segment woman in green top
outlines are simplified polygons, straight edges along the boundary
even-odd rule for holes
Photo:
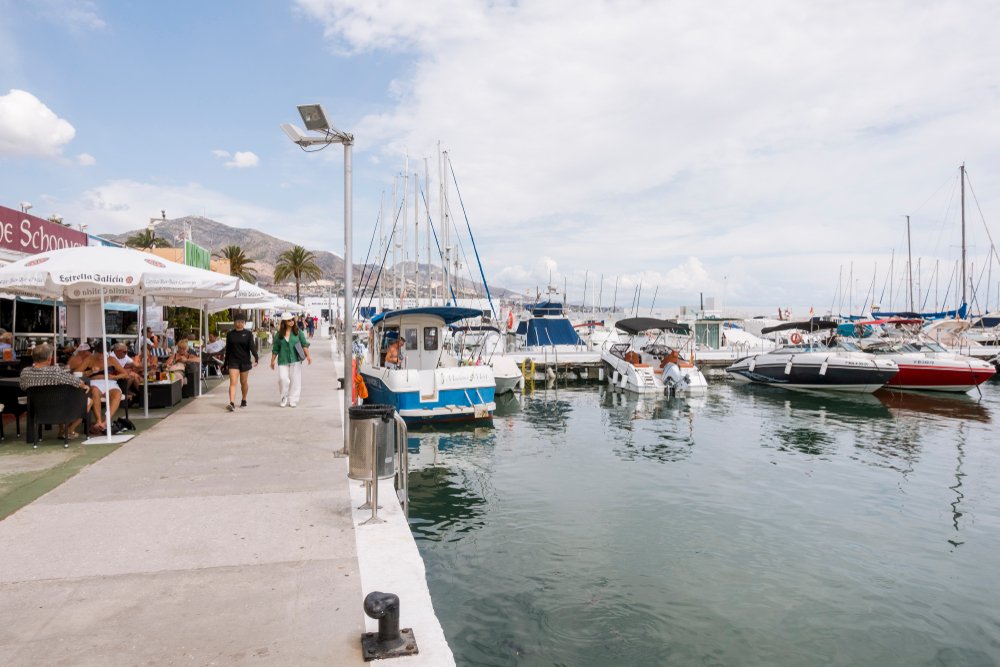
[[[277,363],[279,378],[279,386],[281,394],[280,405],[284,406],[296,407],[301,393],[301,359],[296,348],[301,347],[304,356],[304,360],[311,364],[311,358],[309,354],[309,342],[296,325],[293,313],[286,312],[282,314],[279,328],[274,340],[270,365],[273,371]]]

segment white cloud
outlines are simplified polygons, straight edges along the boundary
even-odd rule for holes
[[[217,158],[227,160],[223,165],[228,168],[250,168],[257,167],[260,161],[258,156],[254,153],[249,151],[232,154],[226,150],[216,149],[212,151],[212,155]]]
[[[74,138],[75,130],[71,124],[58,116],[37,98],[27,91],[12,89],[8,94],[0,97],[0,156],[32,156],[55,157],[61,155],[62,148]]]
[[[92,166],[96,164],[96,159],[91,155],[87,153],[82,153],[76,156],[77,163],[81,166]]]
[[[832,292],[838,265],[863,255],[885,257],[900,238],[901,214],[925,201],[946,173],[963,161],[976,166],[983,181],[1000,181],[1000,139],[992,130],[1000,104],[1000,52],[993,47],[991,28],[1000,22],[1000,6],[984,0],[957,5],[946,1],[869,3],[856,0],[830,4],[779,2],[654,3],[634,1],[553,0],[543,3],[445,0],[423,3],[417,13],[405,0],[298,0],[300,10],[324,24],[326,36],[342,51],[406,50],[415,67],[391,85],[395,105],[354,123],[360,150],[376,150],[391,165],[405,146],[411,156],[433,155],[438,138],[449,148],[480,245],[498,273],[531,281],[513,267],[545,254],[581,275],[583,267],[626,275],[649,270],[693,293],[699,282],[755,302]],[[999,185],[979,194],[1000,206]],[[793,276],[782,268],[793,264],[807,269]],[[735,265],[757,274],[736,274]],[[700,269],[686,262],[697,256]]]
[[[225,167],[236,168],[252,168],[259,165],[259,158],[255,153],[247,151],[248,152],[236,152],[234,155],[232,160],[225,163]]]

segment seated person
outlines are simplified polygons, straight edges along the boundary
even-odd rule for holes
[[[20,375],[20,386],[22,390],[36,387],[66,385],[76,387],[88,394],[87,410],[91,410],[96,395],[98,402],[100,394],[96,388],[88,386],[83,380],[64,370],[52,364],[52,349],[48,344],[44,343],[34,347],[31,353],[33,365],[23,368]],[[83,418],[75,420],[67,425],[66,437],[71,440],[79,435],[76,430]]]
[[[218,335],[214,333],[209,333],[209,341],[205,346],[203,352],[203,363],[210,368],[220,369],[223,364],[226,342],[219,339]]]
[[[398,369],[402,367],[403,359],[403,341],[397,337],[390,342],[386,351],[384,367],[391,369]]]
[[[187,338],[182,338],[177,344],[172,355],[163,363],[168,369],[173,370],[184,371],[186,363],[199,362],[199,356],[192,352]]]
[[[91,356],[91,346],[84,341],[75,350],[69,360],[68,364],[70,372],[83,372],[84,368]]]
[[[0,333],[0,359],[5,360],[13,360],[17,358],[16,352],[13,347],[13,335],[9,332]]]
[[[129,393],[134,395],[138,390],[142,383],[141,375],[137,372],[132,358],[128,356],[127,347],[124,343],[116,343],[112,348],[109,358],[117,362],[122,369],[124,376],[128,378],[128,384],[127,389]]]
[[[121,377],[126,377],[124,370],[113,355],[103,355],[99,345],[90,356],[83,369],[84,377],[89,379],[91,386],[99,390],[99,395],[107,398],[112,418],[121,403],[122,391],[116,380]],[[100,408],[101,402],[99,397],[92,407],[95,417],[95,430],[105,430],[107,425],[102,418]],[[107,366],[107,375],[105,375],[105,362]]]
[[[149,372],[154,372],[159,370],[160,361],[154,354],[152,349],[147,348],[145,351],[146,363],[146,367]],[[144,351],[140,349],[137,354],[131,358],[132,366],[138,374],[143,368],[143,361]]]

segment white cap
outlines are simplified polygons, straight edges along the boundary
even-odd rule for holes
[[[289,321],[294,319],[294,314],[290,312],[286,312],[281,315],[280,320],[283,321]]]

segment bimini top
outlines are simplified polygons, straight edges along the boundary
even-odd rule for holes
[[[384,320],[393,320],[412,315],[431,315],[443,319],[446,325],[467,318],[482,317],[483,311],[469,308],[451,307],[419,307],[378,313],[371,318],[371,323],[375,325]]]
[[[765,327],[761,329],[761,333],[765,334],[773,332],[797,329],[811,332],[826,329],[836,329],[839,325],[835,322],[818,317],[814,317],[809,320],[796,322],[785,322],[781,324],[769,327]]]
[[[661,330],[672,333],[686,334],[690,334],[690,328],[685,324],[678,323],[674,321],[643,317],[637,317],[633,318],[626,318],[615,323],[616,328],[632,335],[636,334],[649,330]]]

